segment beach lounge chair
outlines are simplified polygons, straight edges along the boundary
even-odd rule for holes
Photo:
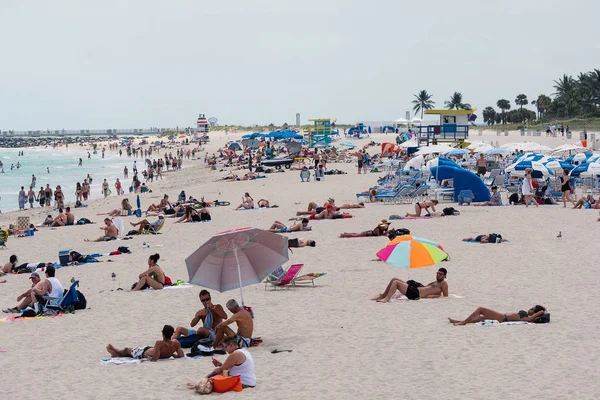
[[[69,289],[65,292],[63,296],[59,298],[57,297],[43,296],[43,299],[46,300],[45,308],[53,309],[54,310],[63,311],[69,308],[75,303],[79,301],[79,297],[76,289],[79,285],[79,281],[75,280],[71,285]]]
[[[0,247],[5,248],[6,248],[6,244],[8,240],[9,235],[8,230],[2,229],[0,229]]]
[[[162,222],[158,225],[149,225],[151,226],[147,229],[142,230],[142,234],[158,234],[158,233],[163,227],[165,223],[165,219],[163,217],[160,221]]]
[[[311,273],[303,275],[294,279],[293,279],[292,283],[295,287],[298,284],[307,284],[311,283],[314,288],[314,280],[319,278],[320,277],[325,275],[326,273],[322,272],[324,273]]]
[[[310,182],[310,175],[311,175],[309,170],[307,169],[303,169],[300,173],[300,177],[302,182],[303,182],[306,180],[308,182]]]
[[[492,179],[490,180],[485,183],[488,188],[490,188],[494,186],[496,186],[499,188],[503,188],[504,186],[505,180],[505,176],[503,175],[497,175]]]
[[[410,193],[414,192],[415,188],[410,185],[402,185],[398,190],[383,193],[379,193],[374,196],[376,200],[386,202],[397,202],[402,200],[406,198]]]
[[[281,273],[278,269],[272,274],[267,277],[266,284],[270,284],[275,290],[277,287],[286,286],[292,284],[293,286],[293,281],[296,277],[302,268],[304,264],[293,264],[279,277],[276,276]],[[284,270],[280,267],[282,271]]]

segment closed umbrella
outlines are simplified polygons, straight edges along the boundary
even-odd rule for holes
[[[242,304],[244,304],[242,287],[261,282],[272,272],[288,260],[288,239],[281,235],[250,227],[227,231],[216,234],[185,259],[189,277],[189,283],[214,289],[220,292],[240,288]]]

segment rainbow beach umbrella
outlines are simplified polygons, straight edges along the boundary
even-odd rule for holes
[[[421,268],[430,266],[442,261],[447,260],[449,256],[440,245],[428,239],[409,235],[402,235],[389,242],[386,247],[377,252],[376,256],[383,261],[393,266],[405,268]]]

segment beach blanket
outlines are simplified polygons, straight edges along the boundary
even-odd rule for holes
[[[396,294],[396,295],[392,297],[392,299],[401,300],[410,300],[405,296],[400,294]],[[465,296],[457,294],[448,294],[448,298],[453,298],[460,299],[465,298]],[[419,301],[424,300],[434,300],[432,299],[419,299]],[[415,300],[411,300],[409,301],[413,301]]]
[[[62,313],[57,314],[59,315],[53,316],[41,316],[29,317],[11,316],[3,318],[0,318],[0,322],[4,322],[19,321],[23,320],[24,321],[31,320],[35,320],[49,318],[55,318],[60,317],[64,314]]]
[[[523,325],[530,324],[529,322],[523,321],[515,321],[499,322],[496,320],[487,320],[476,323],[475,325],[480,326],[489,326],[510,325]]]
[[[194,285],[192,285],[188,283],[183,283],[177,284],[177,281],[176,284],[169,286],[165,286],[163,289],[163,290],[168,289],[179,289],[190,288]]]
[[[117,365],[126,364],[140,364],[138,363],[152,361],[148,359],[135,359],[128,357],[114,357],[112,358],[100,358],[100,364],[103,365],[113,364]],[[158,361],[186,360],[191,360],[200,358],[203,356],[198,356],[190,357],[186,356],[182,358],[177,359],[173,357],[166,359],[159,359]]]

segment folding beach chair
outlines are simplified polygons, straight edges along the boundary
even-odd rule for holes
[[[269,280],[269,277],[266,282],[271,284],[274,289],[277,289],[277,287],[286,286],[292,284],[294,280],[302,268],[304,264],[292,264],[288,269],[278,280],[274,277]]]
[[[45,308],[60,311],[70,310],[72,312],[74,311],[73,304],[79,301],[79,297],[76,289],[79,285],[79,281],[77,280],[72,283],[70,287],[64,295],[61,298],[48,296],[43,296],[43,299],[46,300]]]
[[[163,218],[162,217],[161,222],[159,225],[153,225],[151,224],[149,228],[142,231],[142,234],[157,234],[163,227],[165,223],[165,219]]]
[[[309,273],[293,279],[292,283],[295,287],[298,284],[312,284],[313,287],[315,287],[314,282],[314,280],[319,278],[325,275],[327,273],[321,272],[323,273]]]

